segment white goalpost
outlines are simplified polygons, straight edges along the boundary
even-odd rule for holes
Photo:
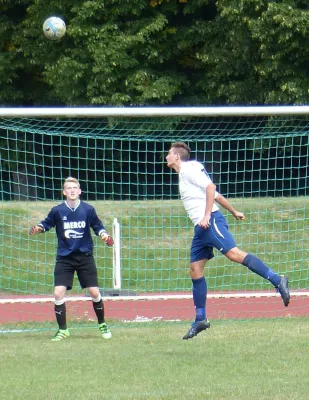
[[[202,117],[225,116],[275,116],[298,115],[309,115],[309,105],[294,106],[244,106],[214,107],[206,107],[202,106],[194,107],[70,107],[47,107],[25,108],[0,107],[0,117],[7,118],[31,118],[35,117],[48,118],[52,117],[75,118],[132,117],[173,117],[177,116],[188,117]]]
[[[120,225],[117,218],[114,218],[113,225],[113,236],[114,240],[113,255],[113,287],[114,291],[121,290],[121,255],[120,251],[121,247],[120,238]]]

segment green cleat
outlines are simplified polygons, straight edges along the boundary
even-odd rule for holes
[[[70,333],[68,329],[62,330],[64,329],[59,329],[55,335],[51,340],[54,341],[60,341],[68,338],[69,336],[70,338]]]
[[[101,332],[103,338],[106,339],[110,339],[112,336],[111,332],[108,327],[106,323],[101,323],[100,325],[99,323],[99,328]]]

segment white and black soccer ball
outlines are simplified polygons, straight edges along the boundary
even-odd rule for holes
[[[62,38],[65,34],[66,30],[66,25],[64,21],[62,19],[58,17],[52,16],[45,20],[43,24],[43,31],[45,36],[50,40],[58,40]]]

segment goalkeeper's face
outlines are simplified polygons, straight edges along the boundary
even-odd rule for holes
[[[72,182],[68,182],[64,184],[63,193],[63,194],[67,199],[68,200],[77,200],[79,197],[81,193],[81,191],[80,186],[76,183]]]

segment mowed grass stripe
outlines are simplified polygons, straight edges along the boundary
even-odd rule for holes
[[[249,321],[224,321],[214,322],[211,328],[192,340],[182,341],[182,337],[189,327],[185,324],[171,324],[167,326],[138,327],[115,329],[111,341],[103,340],[97,329],[73,330],[71,338],[62,342],[53,343],[50,339],[52,334],[47,332],[2,335],[0,339],[1,353],[0,388],[0,399],[10,399],[83,400],[96,398],[113,400],[158,399],[171,400],[209,399],[216,400],[286,400],[308,400],[308,339],[309,319],[286,319]]]

